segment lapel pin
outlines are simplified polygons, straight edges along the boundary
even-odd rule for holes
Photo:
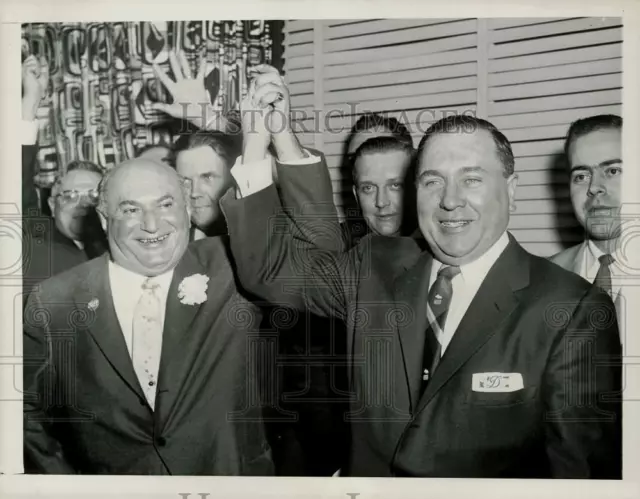
[[[429,377],[429,371],[428,369],[424,369],[423,375],[422,378],[423,381],[428,381]]]
[[[99,304],[99,300],[97,298],[93,298],[88,304],[89,311],[90,310],[94,311],[98,308]]]

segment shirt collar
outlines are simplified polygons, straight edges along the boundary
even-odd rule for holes
[[[586,265],[588,270],[596,265],[600,266],[599,258],[605,254],[601,249],[596,246],[592,239],[587,240],[587,251],[585,252],[587,260]],[[619,253],[619,249],[617,247],[611,254],[614,259],[615,263],[619,263],[621,257]]]
[[[491,268],[503,252],[509,243],[509,239],[506,230],[500,237],[485,253],[475,260],[466,264],[460,266],[460,274],[461,278],[466,285],[480,284],[484,279]],[[433,266],[432,275],[436,274],[442,266],[442,263],[434,259]]]
[[[119,282],[126,282],[133,286],[142,287],[142,285],[147,278],[148,277],[134,272],[119,265],[111,260],[109,260],[109,271],[111,276]],[[154,277],[153,281],[160,285],[164,289],[168,289],[172,280],[174,269],[172,269],[164,273]]]

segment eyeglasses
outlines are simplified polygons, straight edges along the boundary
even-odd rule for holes
[[[93,189],[88,191],[84,191],[70,190],[64,191],[56,195],[56,199],[58,197],[63,204],[74,204],[78,203],[82,200],[92,205],[97,205],[99,198],[99,194],[97,189]]]

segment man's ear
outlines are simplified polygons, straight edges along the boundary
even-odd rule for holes
[[[509,202],[509,209],[510,213],[516,212],[516,205],[515,201],[516,197],[516,191],[518,179],[518,175],[514,173],[507,179],[507,183]]]
[[[357,188],[354,184],[352,187],[352,191],[356,202],[357,206],[360,207],[359,200],[357,194]]]
[[[48,205],[51,213],[52,218],[55,218],[55,199],[53,196],[49,196],[49,197],[47,200]]]

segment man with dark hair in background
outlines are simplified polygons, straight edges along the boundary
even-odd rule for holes
[[[551,257],[551,261],[570,271],[574,272],[609,293],[615,303],[622,335],[624,335],[624,304],[622,279],[626,273],[623,269],[625,260],[619,246],[621,231],[620,209],[622,201],[622,118],[615,115],[597,115],[576,120],[569,128],[565,142],[565,151],[570,177],[569,185],[572,204],[576,218],[585,231],[585,241],[566,249]]]
[[[216,131],[199,131],[192,134],[183,134],[176,141],[169,161],[174,165],[179,175],[187,181],[190,187],[191,219],[193,227],[192,238],[196,240],[205,237],[227,233],[226,223],[219,205],[220,197],[234,184],[230,169],[239,153],[235,148],[235,144],[230,136]]]
[[[450,116],[433,124],[419,143],[416,187],[419,225],[425,239],[369,236],[349,251],[329,251],[316,245],[340,233],[335,209],[325,213],[321,223],[293,213],[289,230],[274,226],[269,215],[280,203],[263,159],[270,138],[255,134],[247,137],[241,162],[232,170],[240,190],[222,199],[240,282],[256,295],[324,316],[335,316],[347,321],[352,390],[351,443],[343,473],[352,476],[599,478],[621,478],[619,402],[613,399],[620,388],[620,347],[613,305],[609,296],[574,275],[526,252],[507,231],[517,185],[512,149],[506,137],[489,122],[471,117]],[[306,154],[294,140],[281,140],[290,146],[277,153],[290,164],[278,171],[281,188],[291,199],[306,200],[310,171],[315,182],[328,182],[303,162]],[[256,89],[255,100],[266,121],[289,115],[289,96],[284,81],[271,77]],[[612,319],[594,324],[591,318],[595,309]],[[592,348],[571,348],[575,342],[589,342]],[[548,319],[560,305],[562,320]],[[292,134],[285,129],[271,137]]]

